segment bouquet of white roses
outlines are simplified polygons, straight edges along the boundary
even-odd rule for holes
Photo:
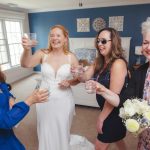
[[[150,127],[150,106],[148,102],[148,101],[141,99],[135,98],[133,99],[128,99],[124,102],[123,107],[120,108],[120,112],[119,115],[122,119],[128,131],[136,135],[137,135],[146,128]]]

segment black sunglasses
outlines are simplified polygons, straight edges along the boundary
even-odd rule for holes
[[[112,40],[107,40],[103,38],[104,39],[97,39],[96,43],[98,44],[101,43],[103,45],[108,44],[106,43]]]

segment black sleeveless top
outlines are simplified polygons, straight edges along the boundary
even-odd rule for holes
[[[122,139],[126,136],[126,129],[123,123],[121,118],[119,116],[119,112],[120,106],[116,107],[114,107],[110,114],[107,117],[104,121],[102,131],[103,129],[103,134],[99,134],[98,132],[97,139],[105,143],[112,143]],[[97,74],[98,78],[97,81],[103,85],[107,88],[109,89],[110,81],[110,71],[111,65],[108,65],[103,71],[103,72],[98,75]],[[101,95],[97,94],[96,97],[96,98],[101,110],[102,110],[104,106],[105,100]],[[124,91],[127,85],[128,78],[127,76],[123,87],[121,91],[121,94]]]
[[[101,74],[98,74],[94,76],[96,77],[97,76],[99,78],[96,80],[107,88],[109,89],[110,83],[110,70],[111,66],[109,65],[108,65]],[[101,95],[97,94],[96,97],[96,98],[101,110],[102,110],[105,102],[105,100]],[[128,74],[125,79],[125,82],[121,91],[120,94],[125,90],[128,84]]]

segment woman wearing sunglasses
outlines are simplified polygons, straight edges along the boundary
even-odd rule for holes
[[[142,50],[143,55],[145,56],[148,61],[148,62],[140,66],[132,75],[127,88],[126,89],[125,91],[118,96],[118,93],[116,92],[111,92],[115,90],[110,91],[107,86],[105,87],[101,84],[100,84],[97,82],[93,81],[97,85],[95,85],[97,89],[97,94],[99,94],[107,99],[108,102],[106,103],[110,103],[114,106],[117,107],[122,106],[125,100],[130,99],[128,98],[136,97],[147,100],[149,103],[150,101],[150,16],[146,21],[142,23],[142,33],[143,37]],[[146,128],[139,136],[139,140],[138,143],[137,150],[150,150],[150,128]],[[113,125],[110,125],[110,128],[113,128]],[[121,72],[120,70],[120,74],[121,76]],[[119,126],[118,129],[119,131]]]
[[[118,33],[115,29],[111,28],[105,28],[99,31],[95,41],[95,45],[98,52],[98,57],[94,64],[90,66],[86,72],[82,75],[78,77],[80,81],[84,81],[88,80],[92,77],[96,78],[98,82],[104,85],[115,93],[119,94],[124,90],[126,85],[127,71],[127,64],[123,56],[123,50],[121,46],[121,38],[120,38]],[[100,95],[96,94],[97,101],[99,105],[101,111],[98,118],[97,123],[97,131],[98,133],[95,145],[95,149],[98,150],[106,150],[108,147],[110,143],[116,143],[119,149],[124,150],[126,149],[123,139],[126,135],[126,131],[125,127],[122,122],[121,118],[118,116],[119,112],[119,107],[115,107]],[[72,73],[74,70],[74,68],[72,68]]]

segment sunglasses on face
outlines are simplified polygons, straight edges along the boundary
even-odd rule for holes
[[[112,40],[101,39],[97,39],[97,42],[95,43],[100,44],[101,43],[103,45],[108,44],[106,43]]]

